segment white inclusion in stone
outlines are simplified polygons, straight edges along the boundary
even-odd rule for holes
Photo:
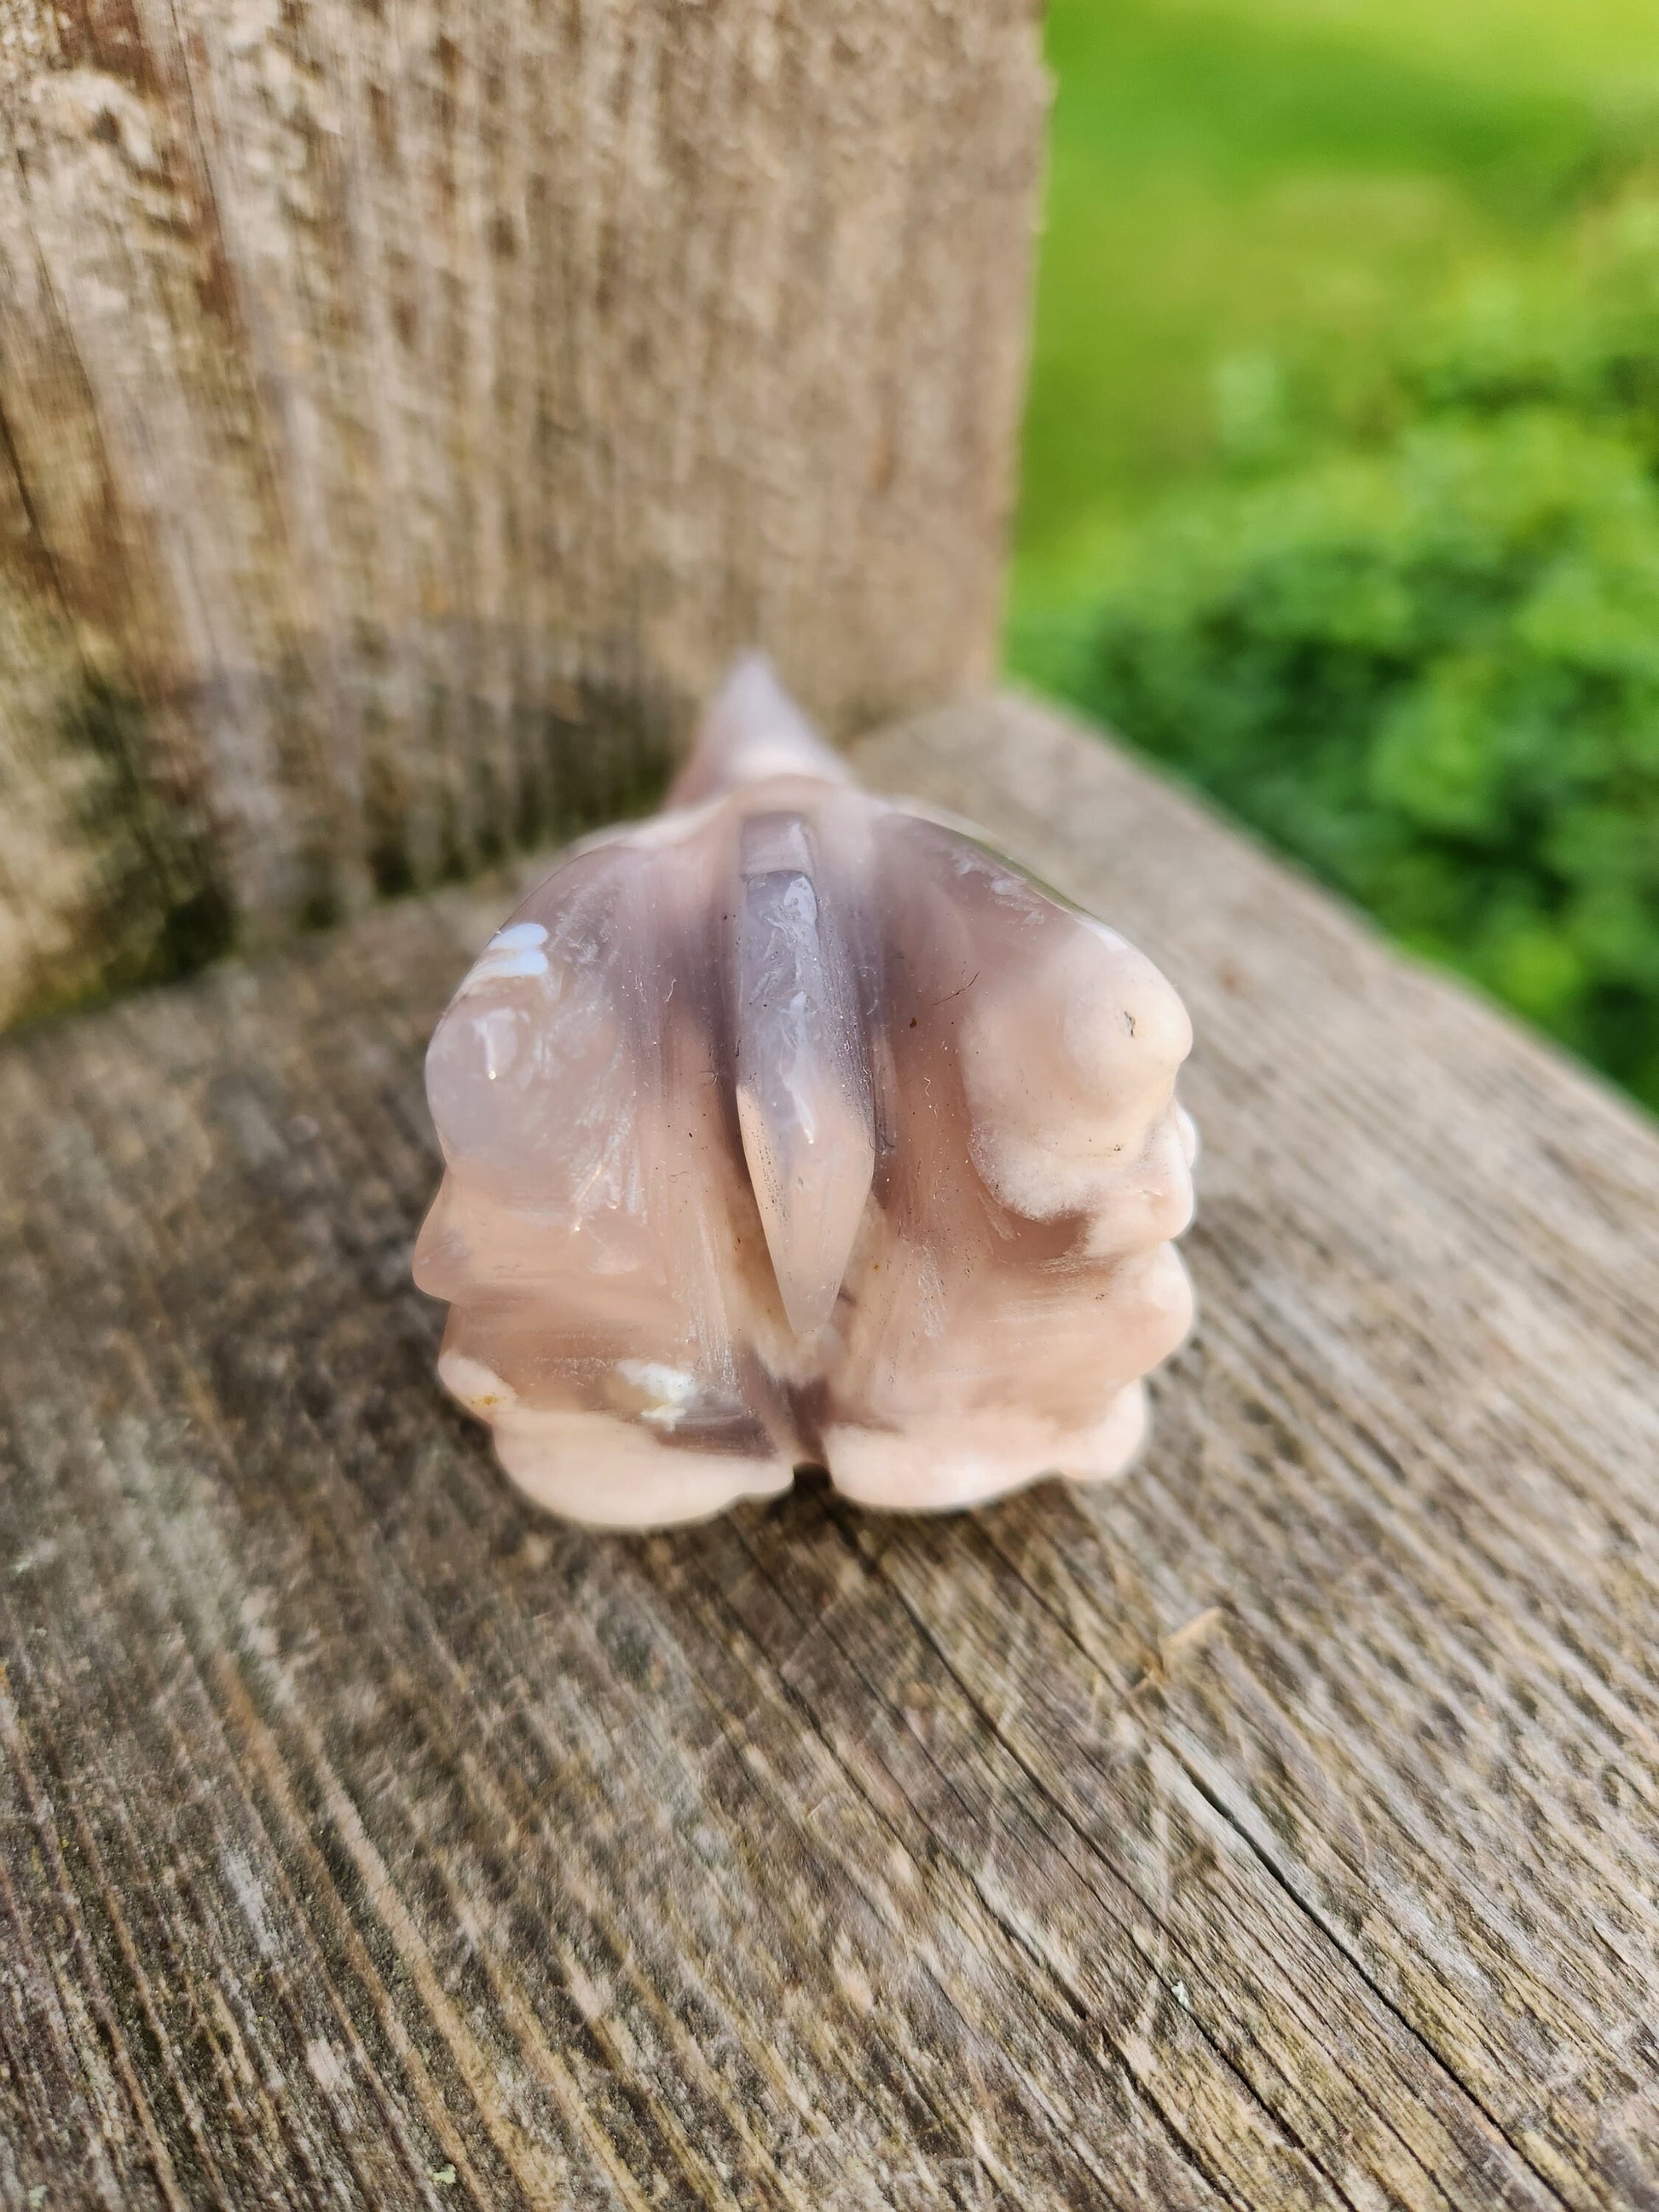
[[[700,1385],[696,1375],[662,1363],[628,1358],[617,1362],[617,1372],[641,1398],[636,1417],[652,1426],[672,1432],[699,1395]]]
[[[461,984],[462,993],[514,978],[535,978],[549,974],[549,961],[542,948],[549,935],[544,925],[532,921],[510,925],[493,937]]]
[[[534,977],[546,975],[550,969],[546,953],[535,948],[497,952],[489,951],[479,961],[469,979],[471,983],[495,981],[514,977]]]
[[[744,1152],[785,1315],[797,1338],[811,1337],[828,1322],[834,1310],[872,1185],[874,1166],[873,1115],[851,982],[822,929],[808,833],[799,816],[757,815],[743,825],[741,866],[743,887],[736,931],[736,1103]]]

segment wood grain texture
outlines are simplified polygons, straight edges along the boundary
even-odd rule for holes
[[[116,988],[390,890],[434,884],[636,798],[734,650],[764,646],[806,703],[839,733],[986,681],[995,647],[1045,96],[1029,0],[0,0],[0,1018],[94,988]]]
[[[0,2203],[114,2206],[1112,2207],[1121,2212],[1650,2208],[1659,2201],[1658,1138],[1633,1112],[1449,983],[1408,969],[1335,906],[1124,759],[1043,711],[1012,702],[940,714],[865,746],[866,773],[963,810],[1147,946],[1188,997],[1200,1038],[1188,1091],[1202,1127],[1196,1339],[1159,1384],[1150,1455],[1111,1491],[1043,1486],[994,1510],[932,1522],[862,1516],[816,1490],[658,1539],[571,1532],[519,1502],[432,1376],[441,1316],[410,1288],[407,1255],[437,1170],[419,1081],[427,1030],[511,884],[380,908],[335,934],[62,1024],[2,1048],[3,1554],[0,1559]]]

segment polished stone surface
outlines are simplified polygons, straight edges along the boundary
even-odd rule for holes
[[[593,1523],[641,1527],[699,1516],[787,1486],[797,1464],[823,1463],[842,1491],[869,1505],[909,1510],[969,1505],[1049,1473],[1099,1480],[1123,1469],[1145,1427],[1144,1374],[1178,1345],[1192,1317],[1188,1279],[1171,1243],[1190,1218],[1193,1131],[1174,1094],[1191,1033],[1181,1001],[1152,965],[1108,927],[1058,901],[958,828],[860,791],[757,660],[727,680],[663,813],[578,847],[496,934],[466,977],[432,1039],[427,1087],[448,1169],[416,1254],[421,1286],[453,1304],[440,1370],[453,1395],[491,1426],[507,1472],[552,1510]]]

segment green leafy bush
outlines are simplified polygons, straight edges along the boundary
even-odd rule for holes
[[[1079,689],[1089,708],[1200,783],[1425,952],[1455,965],[1659,1107],[1659,206],[1637,203],[1584,238],[1571,259],[1480,290],[1431,323],[1407,356],[1381,377],[1365,422],[1334,435],[1281,428],[1251,469],[1132,528],[1117,545]]]

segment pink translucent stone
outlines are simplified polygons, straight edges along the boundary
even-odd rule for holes
[[[929,1510],[971,1504],[1052,1472],[1093,1480],[1121,1472],[1143,1434],[1145,1373],[1180,1343],[1192,1316],[1188,1282],[1170,1243],[1190,1218],[1193,1131],[1173,1092],[1191,1033],[1181,1001],[1151,963],[1106,927],[1063,904],[961,831],[860,791],[757,660],[727,680],[662,814],[579,846],[489,942],[440,1023],[428,1056],[428,1092],[448,1169],[415,1257],[420,1285],[452,1304],[439,1371],[456,1399],[493,1426],[501,1464],[542,1504],[583,1522],[636,1527],[692,1518],[787,1486],[798,1463],[823,1464],[841,1490],[871,1506]]]

